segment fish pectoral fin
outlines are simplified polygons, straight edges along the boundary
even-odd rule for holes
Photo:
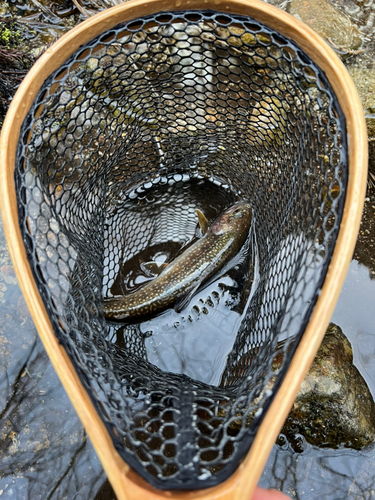
[[[168,265],[169,264],[165,263],[159,264],[153,261],[149,261],[151,262],[141,262],[140,266],[145,275],[149,277],[154,277],[159,275]]]
[[[199,282],[196,286],[187,293],[178,298],[176,302],[175,301],[174,310],[178,313],[180,313],[189,303],[193,296],[196,292],[201,284],[201,282]]]
[[[202,233],[202,235],[206,234],[209,228],[209,224],[207,219],[203,213],[198,209],[195,209],[196,214],[197,213],[199,225]]]

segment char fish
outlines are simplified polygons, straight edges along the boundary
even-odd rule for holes
[[[166,265],[159,275],[139,289],[126,295],[104,298],[104,313],[107,318],[113,320],[121,320],[154,314],[174,305],[175,309],[179,312],[188,303],[193,295],[201,285],[220,271],[239,251],[247,238],[251,224],[252,212],[250,204],[243,202],[238,202],[229,208],[216,219],[210,227],[202,211],[196,210],[203,236],[170,263]]]

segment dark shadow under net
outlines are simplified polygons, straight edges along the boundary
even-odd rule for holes
[[[294,42],[250,18],[210,12],[184,12],[156,15],[117,26],[82,47],[46,80],[23,124],[19,142],[15,175],[20,225],[33,273],[59,342],[64,346],[121,456],[144,478],[161,489],[203,488],[220,483],[234,471],[250,447],[255,434],[283,378],[314,307],[331,258],[342,215],[347,179],[347,152],[345,118],[324,74]],[[180,198],[185,179],[215,182],[228,192],[228,200],[248,199],[253,208],[252,248],[259,256],[255,280],[253,259],[243,273],[252,274],[252,294],[247,287],[242,298],[242,318],[218,385],[211,385],[184,375],[164,371],[148,362],[144,339],[137,324],[112,326],[103,317],[103,296],[109,295],[123,265],[150,246],[171,242],[180,245],[195,234],[194,200],[189,193]]]

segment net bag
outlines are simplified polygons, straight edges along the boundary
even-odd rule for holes
[[[137,0],[102,13],[72,30],[43,56],[20,88],[4,125],[2,148],[6,180],[3,187],[3,217],[19,277],[44,343],[90,435],[119,497],[140,491],[172,490],[221,489],[223,481],[247,471],[245,492],[255,485],[264,461],[325,330],[349,262],[359,224],[365,186],[366,136],[360,104],[352,83],[331,50],[306,27],[267,4],[230,2],[225,9],[208,2],[204,8],[194,1],[187,10],[155,1],[144,4]],[[103,313],[104,298],[130,293],[151,280],[143,268],[144,262],[172,261],[198,233],[195,209],[200,208],[210,223],[237,200],[247,200],[252,208],[252,222],[248,237],[235,263],[226,267],[179,311],[170,309],[159,315],[128,321],[111,321]]]

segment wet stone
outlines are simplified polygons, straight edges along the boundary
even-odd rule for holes
[[[371,279],[375,279],[375,191],[374,187],[371,183],[365,200],[359,233],[357,240],[353,258],[368,268],[370,277]],[[375,158],[375,148],[374,146],[374,160]],[[375,145],[375,141],[371,144]]]
[[[351,20],[328,2],[324,0],[293,0],[290,4],[289,13],[306,24],[331,44],[334,49],[341,51],[353,52],[361,48],[362,43],[359,28],[351,22]]]
[[[373,61],[367,64],[362,60],[347,67],[358,92],[365,112],[366,121],[369,143],[369,169],[375,176],[375,70]]]
[[[375,69],[372,64],[369,64],[367,68],[362,62],[348,66],[348,70],[353,80],[361,100],[364,109],[370,113],[375,111]],[[369,117],[368,130],[369,134],[373,137],[375,136],[375,125]]]
[[[322,343],[297,395],[291,410],[281,431],[277,444],[282,447],[288,442],[294,452],[303,452],[306,447],[306,441],[312,445],[321,448],[331,448],[335,449],[345,447],[358,450],[370,446],[375,440],[375,404],[367,384],[358,370],[353,364],[353,353],[351,344],[338,325],[331,323],[328,328]],[[280,368],[283,360],[281,353],[274,358],[272,368],[275,372]],[[233,420],[230,429],[235,433],[239,431],[241,426],[241,420]],[[264,391],[272,390],[276,377],[271,377]],[[254,416],[254,412],[250,412],[247,422],[248,426]],[[264,397],[262,392],[258,399]]]
[[[375,440],[375,406],[372,396],[366,383],[358,370],[353,364],[353,357],[352,346],[339,327],[331,323],[310,369],[302,384],[282,431],[296,451],[304,451],[299,448],[301,442],[298,435],[302,435],[311,444],[321,447],[339,448],[343,446],[358,449],[371,445]]]

